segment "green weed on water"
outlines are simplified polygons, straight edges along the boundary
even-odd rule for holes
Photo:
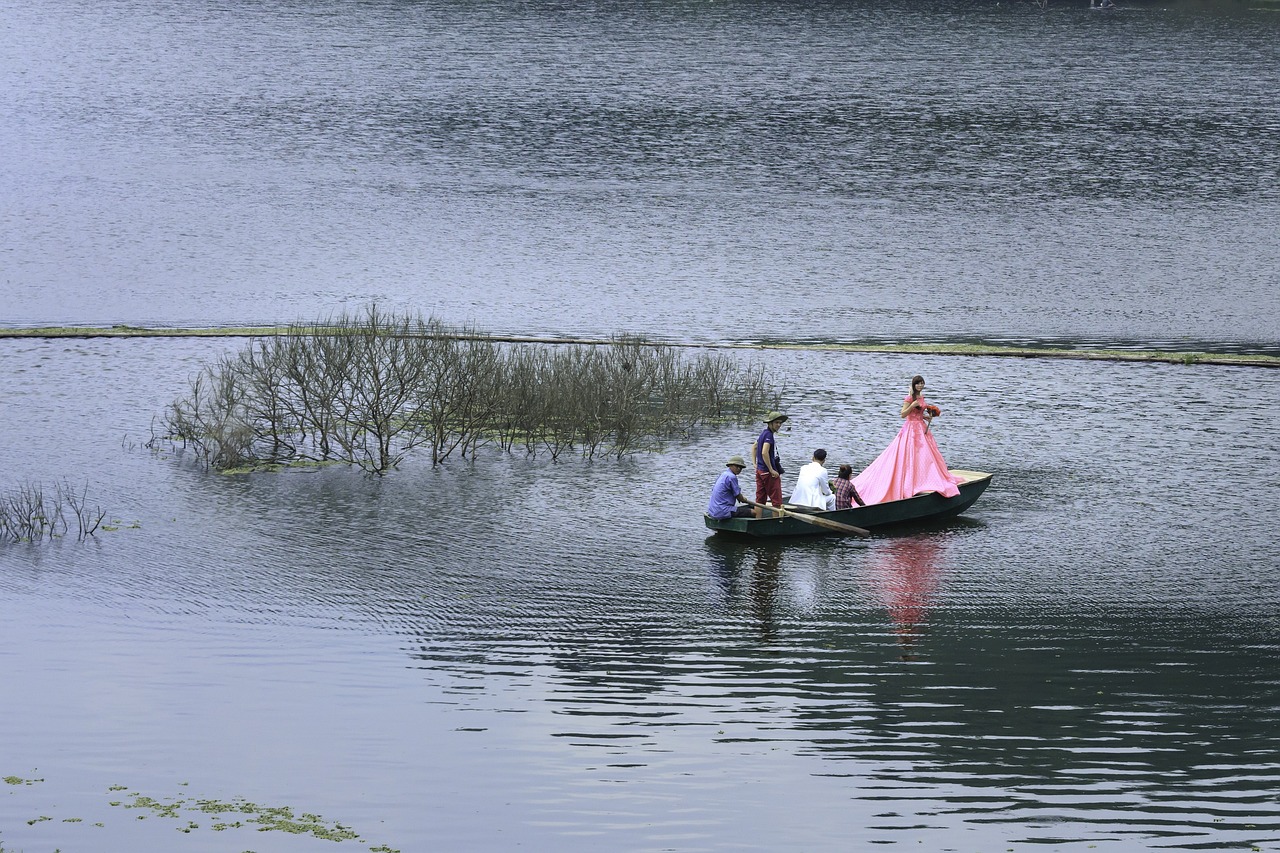
[[[42,779],[26,779],[12,775],[2,777],[2,779],[5,783],[11,785],[16,785],[30,786],[45,781]]]
[[[162,800],[134,792],[130,801],[113,801],[112,805],[149,812],[152,816],[185,821],[177,830],[188,834],[202,827],[202,823],[192,818],[192,813],[208,816],[208,828],[213,831],[253,828],[260,832],[276,831],[336,842],[362,840],[358,832],[342,823],[328,820],[315,813],[297,813],[289,806],[266,806],[239,798],[229,800],[207,799],[182,799]],[[371,853],[400,853],[396,849],[383,845],[370,847]]]
[[[188,834],[204,828],[218,832],[239,829],[261,832],[282,832],[336,842],[367,842],[351,827],[310,812],[296,812],[289,806],[266,806],[243,799],[157,798],[133,791],[123,785],[112,785],[106,790],[111,794],[121,794],[122,798],[108,801],[110,806],[134,811],[137,821],[152,818],[171,819],[177,823],[176,830]],[[44,782],[44,778],[26,778],[14,775],[0,777],[5,784],[13,786],[30,786]],[[382,844],[369,846],[370,853],[402,853],[398,849]],[[30,826],[53,821],[54,817],[41,814],[27,821]],[[81,817],[61,818],[64,824],[85,823]],[[0,853],[8,852],[0,841]],[[103,828],[103,822],[95,822],[93,826]]]

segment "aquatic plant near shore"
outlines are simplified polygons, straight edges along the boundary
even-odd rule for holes
[[[777,404],[777,396],[760,367],[743,367],[726,354],[705,352],[690,356],[686,350],[623,336],[604,344],[537,344],[499,341],[472,330],[450,329],[435,319],[388,314],[373,307],[360,315],[292,327],[285,333],[252,339],[240,353],[222,358],[193,377],[190,392],[167,408],[164,439],[191,446],[203,461],[218,470],[304,461],[345,461],[377,475],[394,468],[416,447],[429,448],[434,466],[454,455],[471,458],[484,446],[559,456],[565,452],[624,454],[657,446],[706,424],[745,419]]]
[[[41,484],[27,482],[0,496],[0,542],[35,542],[62,537],[70,533],[74,521],[77,541],[82,541],[95,534],[107,514],[99,508],[90,505],[87,498],[87,488],[75,490],[67,483],[57,483],[49,494]]]
[[[173,829],[185,835],[204,830],[242,837],[243,841],[235,844],[234,849],[242,849],[248,833],[279,833],[344,844],[344,848],[354,845],[366,847],[372,853],[400,853],[400,849],[368,840],[350,826],[311,812],[295,811],[292,807],[263,805],[241,797],[225,799],[184,796],[172,797],[153,797],[117,784],[107,787],[108,805],[135,813],[133,820],[157,819],[174,822]],[[11,786],[30,786],[44,782],[44,778],[26,778],[10,775],[0,780]],[[26,820],[28,826],[54,822],[55,818],[46,814],[38,814]],[[62,825],[87,824],[83,818],[73,816],[60,818]],[[107,829],[107,822],[98,821],[91,825],[98,829]],[[0,853],[5,853],[7,849],[0,840]],[[232,842],[228,841],[224,848],[232,850]],[[92,849],[103,849],[101,842]]]

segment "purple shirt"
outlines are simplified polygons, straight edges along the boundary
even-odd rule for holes
[[[776,438],[775,434],[770,428],[766,427],[757,439],[753,452],[757,472],[768,472],[769,468],[761,457],[763,446],[767,441],[770,445],[770,460],[774,471],[778,471],[781,467],[777,451]]]
[[[741,493],[738,477],[730,470],[726,469],[720,476],[714,485],[706,514],[714,518],[722,519],[731,517],[736,507],[736,499]]]

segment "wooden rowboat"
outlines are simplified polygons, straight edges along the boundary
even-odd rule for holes
[[[958,485],[959,494],[948,499],[934,492],[928,492],[904,499],[842,510],[824,511],[784,504],[784,508],[793,514],[800,513],[854,527],[872,529],[913,523],[930,522],[959,514],[969,508],[990,485],[992,473],[951,469],[950,473],[963,479]],[[760,519],[737,517],[717,519],[704,515],[705,526],[717,533],[765,538],[833,535],[834,531],[790,516],[768,516]]]

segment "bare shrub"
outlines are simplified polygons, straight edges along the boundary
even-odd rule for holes
[[[170,405],[165,415],[166,438],[192,445],[207,464],[219,469],[307,460],[339,460],[379,475],[397,466],[414,447],[429,446],[434,466],[456,454],[466,459],[491,444],[508,453],[521,446],[530,454],[546,452],[554,459],[567,451],[622,454],[647,449],[706,424],[725,422],[769,408],[777,399],[760,368],[742,368],[724,354],[701,353],[691,358],[679,349],[628,336],[604,344],[546,345],[504,343],[473,331],[447,328],[435,319],[391,315],[372,307],[359,316],[341,316],[319,325],[294,325],[282,334],[252,340],[244,351],[207,367],[193,378],[189,394]]]
[[[81,541],[95,534],[105,516],[105,512],[89,504],[87,498],[87,487],[77,490],[66,483],[58,483],[50,493],[38,483],[27,482],[0,496],[0,542],[35,542],[67,536],[71,530],[69,515],[74,521],[77,540]]]

